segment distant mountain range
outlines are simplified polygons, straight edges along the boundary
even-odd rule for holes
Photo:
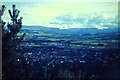
[[[91,28],[76,28],[62,29],[49,27],[41,26],[25,26],[25,24],[22,28],[22,30],[35,30],[49,33],[60,34],[78,34],[76,35],[81,34],[90,34],[103,33],[118,33],[118,28],[109,28],[105,29]]]

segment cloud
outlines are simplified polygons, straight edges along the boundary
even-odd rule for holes
[[[55,19],[57,19],[53,22],[50,23],[52,24],[62,26],[69,28],[96,28],[100,29],[109,28],[113,28],[117,27],[118,22],[118,18],[117,15],[113,17],[107,17],[107,19],[104,15],[96,14],[80,14],[77,16],[75,16],[71,14],[67,14],[65,15],[56,17]]]
[[[17,3],[13,2],[9,3],[11,2],[7,3],[2,3],[6,5],[7,9],[11,9],[11,5],[14,4],[16,4],[16,7],[21,11],[19,15],[23,17],[23,25],[36,25],[52,27],[65,28],[70,28],[87,27],[92,27],[109,26],[109,27],[116,24],[117,20],[117,16],[115,17],[118,11],[117,6],[118,8],[117,3],[109,2],[100,2],[102,3],[94,2],[87,2],[89,3],[83,2],[49,2],[36,2],[31,3],[21,2]],[[10,20],[9,17],[7,10],[6,9],[3,19],[6,21]],[[107,25],[111,23],[113,25]]]

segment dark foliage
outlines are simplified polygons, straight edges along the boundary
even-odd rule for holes
[[[20,11],[15,8],[15,5],[12,5],[12,9],[14,10],[10,11],[12,10],[8,10],[11,20],[10,24],[8,21],[7,26],[5,26],[6,22],[5,22],[0,19],[1,20],[2,28],[2,69],[3,67],[2,76],[3,74],[2,78],[4,79],[11,78],[14,76],[18,77],[20,75],[16,75],[16,73],[21,73],[20,66],[21,68],[19,61],[18,63],[18,58],[21,56],[19,56],[21,52],[20,44],[23,39],[25,35],[25,33],[21,36],[19,36],[17,35],[21,29],[22,27],[22,18],[21,16],[19,20],[18,18]],[[1,17],[2,16],[4,12],[6,7],[4,6],[6,5],[2,5],[1,13]]]

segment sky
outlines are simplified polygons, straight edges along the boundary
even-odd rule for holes
[[[0,0],[3,2],[74,2],[72,1],[77,2],[119,2],[119,0]]]
[[[7,9],[11,9],[11,4],[16,4],[17,9],[19,9],[21,11],[19,15],[23,17],[23,25],[37,25],[41,26],[52,27],[64,29],[71,28],[96,28],[100,29],[109,28],[117,27],[118,21],[118,3],[116,2],[2,2],[2,4],[5,4],[7,8],[6,9],[5,13],[3,17],[3,20],[11,22],[10,21]]]

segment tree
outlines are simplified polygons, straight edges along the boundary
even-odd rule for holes
[[[2,26],[2,64],[3,62],[2,67],[3,65],[2,69],[3,67],[2,75],[3,73],[4,77],[11,77],[9,76],[13,77],[10,75],[14,75],[12,74],[11,73],[11,68],[17,66],[18,66],[18,61],[17,61],[20,56],[16,53],[20,53],[17,51],[20,51],[20,44],[23,39],[25,35],[25,32],[22,36],[18,36],[18,34],[20,31],[22,27],[22,18],[21,16],[18,20],[18,17],[20,12],[18,9],[17,10],[15,5],[12,5],[12,10],[8,10],[11,20],[10,24],[9,21],[6,26],[6,22],[2,21],[1,16],[2,16],[4,12],[6,7],[4,6],[6,5],[2,5],[2,7],[0,11],[0,22]]]

